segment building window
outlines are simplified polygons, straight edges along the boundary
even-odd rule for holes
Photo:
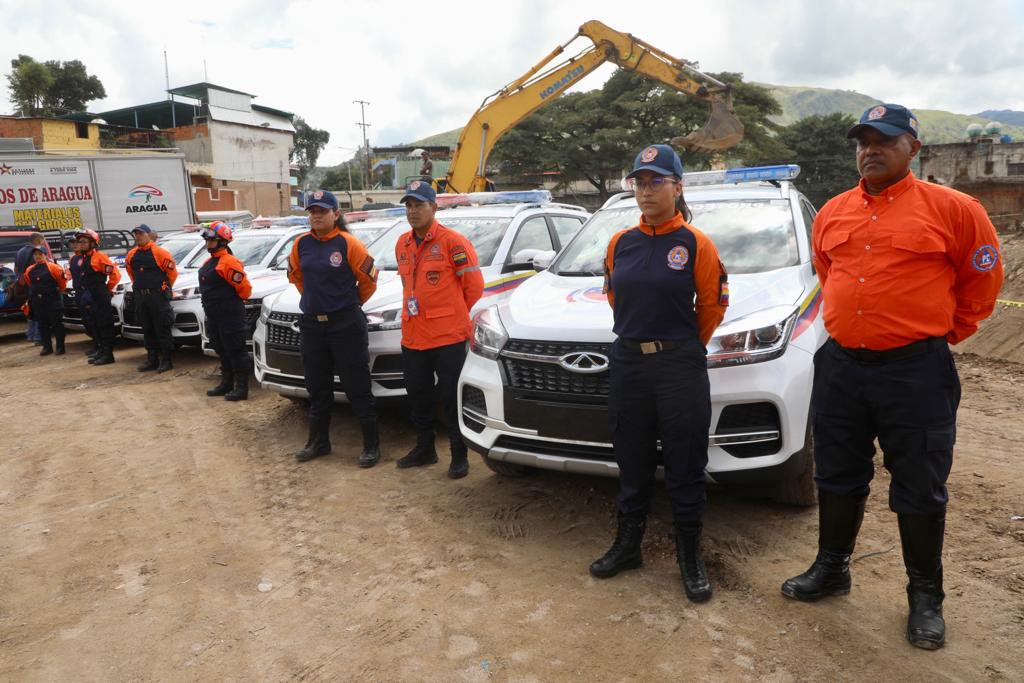
[[[76,122],[76,137],[80,139],[89,139],[89,131],[87,123],[80,122]]]
[[[985,161],[984,173],[987,175],[991,175],[994,171],[994,161]]]
[[[223,186],[227,186],[227,181],[225,180],[221,180],[222,187]]]
[[[1008,175],[1024,176],[1024,163],[1016,163],[1008,162],[1007,166],[1008,168]]]

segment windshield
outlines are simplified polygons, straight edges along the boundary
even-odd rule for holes
[[[30,243],[27,235],[13,236],[0,236],[0,261],[13,261],[16,253],[22,247]]]
[[[176,263],[181,263],[193,248],[199,244],[199,241],[192,239],[172,239],[170,240],[163,240],[159,242],[160,246],[168,250]]]
[[[477,253],[478,259],[482,267],[491,264],[511,219],[494,217],[479,218],[461,217],[447,217],[442,221],[443,225],[467,237]],[[395,247],[399,237],[411,229],[407,221],[401,221],[375,240],[368,249],[379,270],[398,270],[395,255]]]
[[[688,204],[694,216],[691,223],[713,241],[728,272],[738,274],[764,272],[798,264],[799,260],[795,231],[789,201],[771,200],[705,202]],[[641,220],[638,206],[598,211],[552,266],[553,273],[565,275],[602,275],[604,270],[603,264],[609,240],[617,231],[636,225]]]
[[[246,266],[256,266],[260,264],[279,239],[278,235],[264,235],[248,235],[236,237],[230,244],[231,252]],[[205,249],[195,255],[186,267],[197,268],[201,266],[209,256]]]

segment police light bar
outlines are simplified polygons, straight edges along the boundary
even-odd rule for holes
[[[405,215],[405,207],[391,207],[393,208],[358,211],[344,212],[343,217],[346,222],[356,222],[378,218],[399,217]]]
[[[798,177],[801,168],[795,164],[755,167],[744,167],[725,170],[684,173],[683,180],[684,186],[695,186],[729,184],[735,183],[761,181],[775,181],[792,180]]]
[[[553,197],[548,190],[531,190],[529,191],[474,192],[467,195],[471,203],[477,205],[503,204],[516,203],[549,203]]]
[[[459,206],[466,206],[471,204],[470,196],[465,194],[445,193],[436,195],[436,203],[439,208],[449,208]]]

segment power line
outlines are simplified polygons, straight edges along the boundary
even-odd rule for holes
[[[361,109],[361,121],[354,124],[362,128],[365,163],[364,174],[364,187],[368,187],[371,176],[370,159],[370,153],[366,130],[371,124],[366,123],[365,112],[365,107],[369,106],[370,102],[361,100],[354,100],[353,103],[359,104]]]

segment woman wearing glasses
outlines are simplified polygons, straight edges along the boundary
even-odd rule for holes
[[[705,346],[723,317],[728,301],[727,275],[712,241],[687,222],[691,215],[683,199],[682,163],[677,153],[667,145],[651,145],[640,152],[628,177],[642,215],[640,223],[611,237],[605,261],[605,291],[613,310],[615,341],[611,350],[609,412],[615,456],[620,470],[617,536],[608,552],[590,565],[590,574],[603,579],[642,565],[641,546],[659,458],[659,439],[667,489],[672,503],[678,559],[686,594],[692,602],[708,601],[713,592],[700,554],[701,520],[706,501],[704,469],[706,465],[711,409]]]

